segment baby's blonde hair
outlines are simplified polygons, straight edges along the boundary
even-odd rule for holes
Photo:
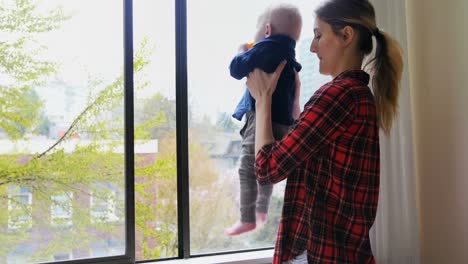
[[[257,27],[262,27],[269,23],[271,27],[271,31],[272,35],[283,34],[288,36],[297,41],[299,39],[302,26],[302,18],[298,8],[293,5],[283,3],[269,6],[262,15],[258,18]]]

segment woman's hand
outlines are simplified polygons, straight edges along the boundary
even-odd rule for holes
[[[282,61],[273,73],[269,74],[257,68],[248,75],[246,84],[253,98],[257,101],[262,100],[265,98],[271,98],[272,95],[276,88],[278,80],[286,64],[286,61]]]

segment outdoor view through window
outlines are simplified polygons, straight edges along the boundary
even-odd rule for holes
[[[122,255],[125,251],[125,196],[123,50],[123,2],[116,0],[0,0],[0,207],[4,213],[0,214],[0,263],[31,263]],[[225,236],[224,229],[239,220],[239,181],[240,129],[244,123],[231,116],[244,91],[245,80],[236,80],[230,76],[228,67],[240,44],[253,41],[258,17],[267,6],[282,1],[264,0],[196,0],[187,2],[188,132],[190,200],[190,242],[192,255],[268,247],[273,247],[281,211],[284,182],[274,187],[266,225],[258,230],[237,236]],[[178,251],[176,136],[175,0],[133,0],[134,47],[135,205],[136,260],[144,260],[177,257]],[[303,19],[303,32],[296,46],[296,57],[303,67],[301,73],[301,106],[330,78],[319,75],[317,57],[309,51],[313,35],[313,10],[321,0],[293,0],[287,2],[299,6]]]

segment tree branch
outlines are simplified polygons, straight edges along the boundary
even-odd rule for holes
[[[96,104],[101,97],[98,97],[95,101],[84,109],[74,120],[62,137],[61,137],[51,146],[46,150],[40,154],[34,157],[33,159],[39,159],[44,156],[58,145],[67,138],[70,134],[72,130],[78,123],[85,114]]]

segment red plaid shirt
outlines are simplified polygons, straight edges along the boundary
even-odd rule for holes
[[[370,246],[369,231],[375,219],[379,192],[379,130],[377,122],[375,103],[368,85],[369,75],[363,71],[345,71],[317,91],[306,104],[303,112],[290,131],[281,141],[264,146],[256,156],[256,174],[260,184],[273,184],[287,178],[282,216],[278,232],[273,263],[277,264],[291,259],[307,249],[308,255],[308,263],[375,263]]]

